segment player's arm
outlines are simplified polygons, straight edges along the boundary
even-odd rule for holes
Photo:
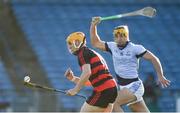
[[[157,73],[158,79],[162,86],[163,87],[168,87],[166,86],[170,85],[170,81],[166,79],[166,78],[163,73],[163,71],[159,58],[154,55],[154,54],[149,51],[147,51],[143,56],[143,58],[150,61],[153,65]]]
[[[84,64],[82,67],[82,72],[80,77],[79,80],[74,88],[66,91],[66,94],[72,96],[77,94],[85,84],[88,80],[91,74],[91,69],[90,64]]]
[[[80,78],[74,75],[74,74],[70,68],[68,68],[65,73],[66,74],[64,74],[66,78],[76,84],[79,82]],[[89,80],[85,83],[85,86],[91,86],[91,84]]]
[[[71,81],[75,83],[76,84],[79,82],[80,78],[76,76],[74,76],[74,77]],[[87,82],[83,85],[87,86],[91,86],[91,84],[89,80],[87,80]]]
[[[97,32],[97,24],[99,24],[101,20],[99,19],[102,17],[93,17],[92,20],[90,28],[90,37],[92,46],[101,50],[106,51],[105,42],[101,40]]]
[[[90,64],[84,64],[82,67],[82,72],[80,77],[75,87],[75,88],[79,93],[80,90],[86,83],[88,81],[91,74],[91,68]]]

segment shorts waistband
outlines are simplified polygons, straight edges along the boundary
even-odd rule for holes
[[[127,85],[135,81],[138,81],[140,79],[138,77],[136,78],[129,79],[120,77],[120,76],[116,74],[117,80],[118,80],[118,84],[123,86],[126,85]]]

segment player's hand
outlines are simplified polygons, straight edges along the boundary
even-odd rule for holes
[[[71,69],[69,68],[68,68],[65,73],[64,75],[68,80],[73,81],[71,80],[75,77]]]
[[[76,95],[79,91],[78,91],[74,88],[72,89],[70,89],[66,91],[66,95],[72,96]]]
[[[171,81],[167,79],[165,78],[167,77],[162,76],[160,77],[158,77],[158,82],[161,84],[162,88],[165,88],[169,86]]]
[[[91,23],[95,25],[99,24],[101,21],[101,17],[97,16],[99,17],[92,17],[92,22]]]

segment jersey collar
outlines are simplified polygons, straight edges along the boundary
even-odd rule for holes
[[[124,50],[122,49],[126,48],[130,41],[127,41],[125,45],[123,46],[117,45],[120,50]]]
[[[75,56],[79,56],[78,55],[80,52],[81,51],[85,48],[87,47],[85,46],[81,47],[80,49],[73,53]]]

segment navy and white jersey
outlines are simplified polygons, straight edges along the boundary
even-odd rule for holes
[[[131,42],[127,42],[126,46],[122,48],[118,47],[117,43],[113,42],[107,42],[105,43],[106,49],[106,51],[110,52],[112,55],[114,67],[115,71],[117,75],[123,78],[131,79],[132,78],[137,78],[138,76],[139,59],[141,57],[145,54],[147,50],[141,45],[138,45]]]

